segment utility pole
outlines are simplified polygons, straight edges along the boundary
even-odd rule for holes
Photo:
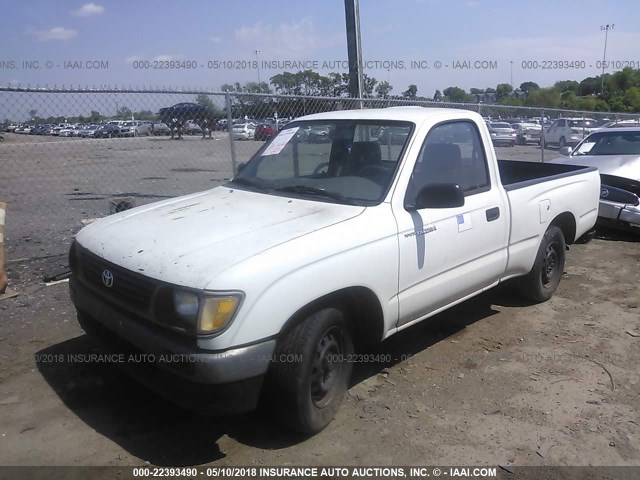
[[[604,78],[606,62],[606,52],[608,35],[608,31],[614,29],[615,24],[608,24],[601,27],[601,31],[604,30],[605,32],[605,37],[604,50],[602,66],[601,87],[601,95],[604,95]]]
[[[345,6],[346,28],[349,71],[349,95],[353,98],[362,98],[363,75],[362,68],[362,57],[360,27],[359,4],[359,0],[344,0]],[[359,106],[362,108],[362,101]]]

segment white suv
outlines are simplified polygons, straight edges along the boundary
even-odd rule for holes
[[[120,130],[120,136],[130,136],[134,137],[143,136],[147,136],[151,134],[151,126],[149,123],[141,121],[127,121],[121,125]]]
[[[553,122],[549,128],[544,133],[544,138],[545,144],[556,144],[561,148],[567,145],[575,146],[589,134],[598,129],[597,123],[594,119],[588,118],[559,118]]]

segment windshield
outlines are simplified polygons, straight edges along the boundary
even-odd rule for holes
[[[573,155],[640,155],[640,130],[636,131],[624,132],[615,131],[609,132],[598,132],[590,135],[577,146]]]
[[[318,121],[296,122],[289,125],[260,150],[254,156],[231,183],[273,194],[297,196],[318,200],[352,204],[373,204],[381,202],[389,187],[410,134],[412,124],[405,122],[344,120],[340,121]]]

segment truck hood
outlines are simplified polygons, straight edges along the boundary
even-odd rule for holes
[[[554,159],[550,163],[584,166],[592,166],[598,168],[599,173],[621,177],[636,181],[640,181],[640,156],[634,155],[573,155]]]
[[[207,287],[215,277],[236,264],[276,246],[354,217],[362,213],[365,207],[329,203],[291,198],[222,187],[218,187],[211,190],[133,209],[102,219],[82,229],[76,237],[78,243],[100,257],[125,268],[165,282],[202,289]],[[237,288],[233,285],[215,288]]]

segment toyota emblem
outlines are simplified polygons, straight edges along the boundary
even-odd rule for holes
[[[104,270],[102,273],[102,281],[104,285],[108,288],[110,288],[113,286],[114,278],[113,273],[109,270]]]

